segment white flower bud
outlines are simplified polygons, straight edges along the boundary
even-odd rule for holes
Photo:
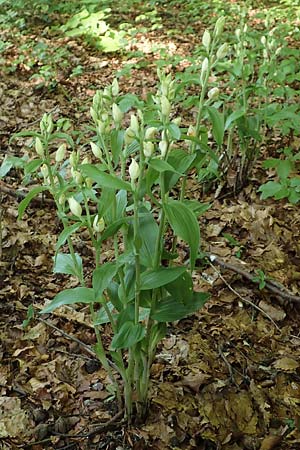
[[[187,132],[187,136],[194,137],[196,137],[196,131],[194,126],[190,125]]]
[[[71,170],[71,174],[74,180],[78,185],[82,184],[82,176],[80,172],[76,170],[72,167]]]
[[[93,229],[95,233],[100,233],[104,230],[105,226],[105,223],[103,218],[101,216],[100,220],[98,214],[94,218],[93,223]]]
[[[131,130],[133,130],[135,134],[138,134],[139,130],[139,124],[138,119],[133,113],[130,117],[130,126]]]
[[[265,46],[266,46],[267,41],[266,36],[263,35],[260,40],[262,45]]]
[[[221,45],[217,51],[217,52],[216,56],[218,60],[221,59],[223,59],[227,54],[229,49],[229,45],[226,43],[225,43]]]
[[[74,150],[70,155],[69,161],[71,166],[71,167],[75,167],[77,164],[77,159],[78,161],[77,154]]]
[[[220,92],[218,87],[215,87],[209,90],[207,95],[209,99],[210,100],[214,100],[218,98]]]
[[[243,33],[246,33],[248,29],[248,25],[246,23],[243,28]]]
[[[44,153],[44,148],[42,143],[39,137],[36,137],[35,144],[35,148],[37,155],[43,158],[45,156]]]
[[[86,164],[90,164],[91,162],[90,158],[87,156],[82,160],[81,164],[83,165]]]
[[[207,51],[208,53],[210,46],[211,42],[211,38],[210,33],[208,30],[205,30],[202,38],[202,43],[205,48]]]
[[[64,160],[66,152],[66,144],[61,144],[63,145],[60,145],[56,152],[55,157],[55,161],[58,163]]]
[[[178,126],[180,126],[181,122],[181,117],[177,117],[173,119],[172,122],[173,123]]]
[[[132,158],[131,163],[129,167],[129,172],[130,178],[132,182],[136,180],[139,176],[140,172],[139,164]]]
[[[214,31],[214,35],[215,37],[219,37],[222,33],[224,28],[225,22],[225,17],[223,16],[219,18],[218,19],[215,25]]]
[[[154,144],[151,142],[145,142],[143,146],[143,151],[146,158],[150,158],[152,155],[154,151]]]
[[[72,214],[76,216],[81,217],[82,213],[82,209],[80,204],[74,199],[76,198],[70,197],[68,200],[70,210]]]
[[[152,139],[154,138],[156,133],[157,133],[157,128],[155,127],[150,127],[146,129],[145,134],[145,139],[148,140]]]
[[[127,128],[125,132],[124,139],[125,145],[130,145],[135,139],[135,133],[133,129],[129,127],[130,128]]]
[[[122,120],[124,115],[122,111],[120,109],[117,104],[114,103],[112,106],[112,113],[113,119],[116,124],[120,124]]]
[[[102,157],[102,152],[98,145],[97,146],[94,142],[90,142],[90,144],[92,152],[96,158],[101,159]]]
[[[239,28],[235,30],[235,34],[237,39],[240,40],[241,34],[241,28],[240,30]]]
[[[208,65],[209,63],[208,58],[205,58],[202,63],[201,70],[200,80],[201,86],[203,86],[205,81],[206,76],[208,69]]]
[[[102,135],[105,131],[106,126],[104,122],[100,120],[97,120],[97,132],[100,134],[98,135]]]
[[[54,126],[53,124],[52,117],[50,114],[47,119],[48,119],[47,122],[47,133],[51,134],[53,130]]]
[[[164,158],[167,152],[168,148],[168,142],[165,140],[161,140],[159,144],[159,148],[161,153],[162,158]]]
[[[92,179],[88,177],[89,178],[85,178],[85,183],[87,187],[88,188],[90,189],[92,187],[93,183],[93,179]]]
[[[41,167],[41,172],[45,180],[48,176],[49,174],[49,172],[48,168],[46,164],[43,164]]]
[[[163,95],[161,98],[161,111],[163,116],[168,117],[169,117],[171,109],[171,106],[169,101],[166,96]]]
[[[119,91],[119,85],[117,79],[115,78],[112,83],[111,88],[111,92],[114,97],[116,97],[118,95]]]

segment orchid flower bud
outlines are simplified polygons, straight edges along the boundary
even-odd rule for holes
[[[87,156],[82,160],[81,164],[83,165],[86,164],[90,164],[91,162],[91,158],[90,160],[89,156]]]
[[[171,106],[169,101],[166,96],[163,95],[161,98],[161,111],[163,116],[165,117],[169,117],[171,109]]]
[[[45,180],[48,176],[49,174],[49,172],[48,168],[46,164],[43,164],[41,167],[41,172]]]
[[[159,144],[159,148],[161,153],[162,158],[164,158],[167,152],[168,148],[168,142],[165,140],[161,140]]]
[[[116,124],[120,124],[122,120],[124,115],[120,108],[119,108],[117,104],[114,103],[112,106],[112,113],[113,119]]]
[[[214,100],[218,98],[220,92],[218,87],[215,87],[209,90],[207,95],[209,100]]]
[[[66,199],[65,194],[61,194],[58,200],[58,202],[62,207],[65,203]]]
[[[262,45],[265,46],[266,46],[267,41],[266,36],[263,35],[260,40]]]
[[[173,123],[178,126],[180,126],[181,122],[181,117],[177,117],[173,119],[172,122]]]
[[[151,142],[145,142],[143,146],[143,151],[146,158],[150,158],[152,155],[154,151],[154,144]]]
[[[98,145],[97,146],[94,142],[90,142],[90,144],[92,152],[96,158],[101,159],[102,159],[102,152]]]
[[[76,184],[81,185],[83,180],[82,176],[80,172],[76,170],[72,167],[71,170],[71,174],[73,178],[76,183]]]
[[[203,87],[205,80],[207,74],[208,68],[209,63],[208,58],[205,58],[202,63],[201,69],[200,82],[202,87]]]
[[[187,131],[187,136],[194,137],[196,137],[196,131],[194,126],[190,125]]]
[[[35,148],[37,155],[43,158],[44,158],[45,154],[44,153],[44,148],[42,143],[39,137],[36,137],[35,144]]]
[[[145,134],[145,139],[148,140],[152,139],[154,138],[156,133],[157,133],[157,128],[155,127],[150,127],[146,129]]]
[[[216,56],[218,60],[223,59],[227,54],[229,49],[229,45],[226,43],[225,43],[221,45],[217,51]]]
[[[237,39],[240,40],[241,34],[241,28],[240,30],[239,28],[235,30],[235,34]]]
[[[81,217],[82,213],[82,208],[81,206],[74,197],[70,197],[68,200],[70,210],[72,214],[78,217]]]
[[[139,130],[139,124],[138,119],[133,113],[130,117],[130,126],[131,130],[133,130],[135,134],[138,134]]]
[[[214,35],[216,38],[220,36],[222,33],[224,28],[225,22],[225,17],[223,16],[217,19],[214,30]]]
[[[129,173],[131,181],[133,182],[139,177],[140,171],[139,165],[136,161],[136,160],[132,158],[131,163],[129,167]]]
[[[47,133],[51,134],[53,130],[54,127],[52,117],[51,115],[48,115],[47,126]]]
[[[58,163],[63,161],[65,157],[66,151],[66,144],[61,144],[63,145],[60,145],[56,152],[55,157],[55,161]]]
[[[202,38],[202,43],[206,50],[208,52],[210,48],[211,40],[210,32],[207,30],[205,30]]]
[[[97,120],[97,133],[98,131],[99,135],[102,135],[105,131],[106,126],[104,122],[101,120]]]
[[[115,78],[112,83],[111,88],[111,92],[114,97],[116,97],[118,95],[119,91],[119,85],[117,79]]]
[[[98,214],[97,214],[94,219],[93,222],[93,229],[95,233],[100,233],[104,230],[105,226],[105,223],[103,217],[99,218]]]
[[[133,129],[129,127],[130,128],[127,128],[125,132],[124,139],[125,145],[130,145],[135,139],[135,133]]]
[[[69,161],[71,166],[71,167],[75,167],[77,165],[78,159],[77,153],[74,150],[70,155]]]

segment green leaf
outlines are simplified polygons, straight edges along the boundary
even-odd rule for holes
[[[156,158],[154,158],[149,161],[149,166],[153,168],[155,170],[161,173],[164,172],[168,171],[179,174],[179,176],[182,176],[183,174],[175,170],[167,161]]]
[[[68,238],[81,227],[81,222],[77,222],[72,225],[64,229],[59,236],[55,247],[56,249],[56,251],[58,251],[60,247],[64,245]]]
[[[104,307],[102,306],[100,310],[97,312],[95,322],[94,320],[94,324],[95,326],[100,325],[107,323],[110,323],[110,319]],[[111,313],[114,309],[114,305],[110,302],[108,302],[106,306],[108,306],[107,307]],[[111,314],[114,316],[115,316],[115,314]]]
[[[42,192],[43,192],[49,189],[48,188],[47,186],[38,186],[34,188],[33,188],[20,203],[18,209],[18,218],[19,220],[22,219],[24,212],[31,201],[32,199]]]
[[[158,226],[152,214],[142,207],[139,212],[141,212],[139,219],[139,233],[141,241],[141,244],[139,252],[140,256],[140,261],[142,265],[148,268],[153,267],[154,261],[155,250],[158,233]],[[131,223],[128,229],[127,238],[130,248],[132,251],[134,247],[133,236],[134,238],[133,224]]]
[[[171,136],[174,140],[179,140],[181,136],[181,132],[179,127],[174,123],[171,122],[171,123],[167,125],[167,128]]]
[[[124,135],[124,130],[119,130],[113,129],[110,134],[111,140],[111,146],[113,157],[114,164],[117,164],[119,159],[120,152],[122,151]]]
[[[219,148],[220,147],[221,147],[223,143],[224,135],[224,114],[218,111],[216,108],[212,107],[207,107],[208,112],[211,120],[212,122],[212,130],[214,138]]]
[[[104,290],[108,287],[113,278],[116,274],[118,269],[116,264],[111,262],[109,262],[104,264],[98,268],[94,270],[92,280],[92,285],[94,290],[95,296],[95,297],[99,302],[99,299],[102,295]]]
[[[5,156],[0,168],[0,178],[2,178],[8,174],[11,169],[11,168],[15,167],[16,168],[22,168],[28,164],[24,157],[21,158],[12,156],[9,157]]]
[[[165,212],[168,220],[175,234],[188,243],[190,250],[190,255],[191,269],[193,270],[197,256],[199,248],[200,242],[200,231],[198,222],[195,214],[181,201],[174,200],[164,205]]]
[[[111,343],[111,350],[117,350],[125,348],[129,348],[131,347],[143,339],[146,331],[144,326],[140,323],[135,325],[133,322],[128,321],[123,324],[118,332],[115,334]]]
[[[268,181],[268,182],[262,185],[258,190],[260,193],[261,191],[261,199],[263,200],[274,196],[281,191],[283,187],[281,183],[272,181]]]
[[[69,134],[61,132],[56,132],[50,136],[50,141],[59,139],[60,140],[66,140],[66,141],[72,149],[74,146],[74,142],[72,138]]]
[[[294,166],[293,162],[289,160],[281,160],[279,165],[277,166],[277,170],[278,176],[282,179],[286,179],[289,175],[292,170],[293,170]]]
[[[141,274],[141,290],[154,289],[165,285],[172,282],[185,272],[187,270],[183,267],[159,267],[161,268],[146,271]]]
[[[43,161],[42,159],[35,159],[31,161],[24,166],[24,171],[25,175],[31,174],[32,173],[36,171],[41,165]]]
[[[83,269],[82,266],[82,260],[79,254],[75,253],[76,263],[77,261],[77,267],[73,259],[71,254],[59,253],[58,253],[54,259],[54,265],[53,272],[55,273],[59,273],[73,275],[79,278],[81,278]],[[79,273],[78,271],[79,268]]]
[[[182,319],[198,310],[208,301],[210,295],[209,293],[195,292],[194,293],[191,301],[187,304],[182,303],[172,297],[167,297],[160,301],[155,309],[151,312],[150,316],[153,320],[157,320],[159,322],[171,322]]]
[[[90,288],[80,287],[76,287],[78,288],[68,289],[63,291],[56,295],[52,301],[40,312],[42,314],[51,312],[57,308],[64,305],[68,305],[78,303],[94,303],[95,299],[94,294],[94,290]]]
[[[131,184],[127,182],[122,180],[116,176],[106,173],[100,170],[96,167],[90,164],[85,164],[80,166],[80,169],[83,175],[92,179],[102,188],[121,189],[128,191],[132,191]]]
[[[170,283],[165,286],[166,290],[170,293],[173,298],[180,302],[185,304],[188,303],[191,299],[193,295],[193,283],[192,278],[188,271],[183,272],[178,278],[171,283]]]
[[[22,328],[25,329],[29,324],[34,317],[35,313],[34,312],[34,308],[32,304],[30,304],[27,310],[27,313],[26,318],[22,323]]]
[[[165,337],[167,331],[167,327],[165,323],[159,322],[160,323],[155,323],[151,328],[151,329],[149,337],[149,352],[154,352],[158,343]]]
[[[225,124],[225,128],[224,126],[225,131],[229,128],[231,124],[241,117],[245,115],[245,111],[244,109],[240,109],[240,110],[235,111],[230,114],[226,119]]]

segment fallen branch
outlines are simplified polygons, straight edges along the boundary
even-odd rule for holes
[[[214,255],[210,255],[209,258],[212,264],[216,264],[223,268],[233,271],[238,274],[242,276],[249,281],[256,284],[259,284],[259,281],[254,280],[255,274],[253,274],[244,270],[239,267],[232,264],[226,262],[220,259]],[[300,297],[289,293],[285,287],[277,287],[274,282],[265,280],[265,288],[276,295],[284,299],[294,302],[300,303]]]

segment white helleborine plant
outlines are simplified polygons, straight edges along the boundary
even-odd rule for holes
[[[143,146],[143,151],[146,158],[150,158],[152,155],[154,151],[154,144],[151,142],[145,142]]]
[[[208,53],[209,51],[211,42],[211,38],[210,33],[208,30],[205,30],[203,35],[202,40],[203,45],[207,51]]]

